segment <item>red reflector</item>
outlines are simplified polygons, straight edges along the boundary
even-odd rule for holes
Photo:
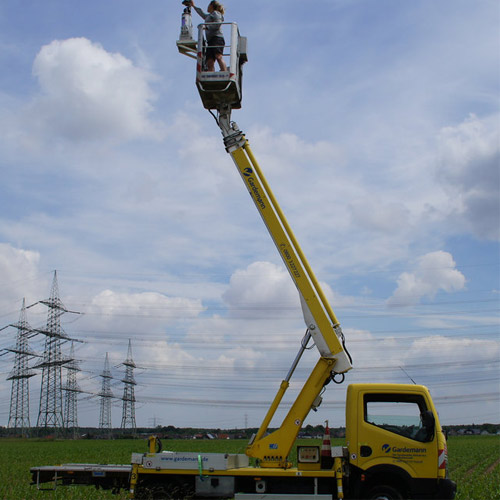
[[[438,450],[438,468],[441,469],[446,469],[447,461],[447,456],[446,449],[442,449]]]

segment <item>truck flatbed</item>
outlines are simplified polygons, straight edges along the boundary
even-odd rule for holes
[[[70,463],[54,466],[45,466],[33,467],[29,470],[32,476],[32,484],[36,484],[38,489],[43,489],[39,486],[43,483],[52,483],[52,488],[43,488],[46,489],[56,489],[58,485],[95,485],[107,489],[117,490],[121,488],[128,488],[132,466],[129,464],[99,464],[77,463]]]

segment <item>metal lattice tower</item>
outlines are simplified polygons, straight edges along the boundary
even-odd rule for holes
[[[78,362],[74,357],[74,342],[72,342],[70,352],[70,361],[64,366],[67,371],[67,376],[66,383],[63,387],[63,391],[65,391],[64,410],[64,427],[67,429],[72,429],[76,430],[78,427],[77,402],[77,395],[81,390],[77,381],[77,372],[81,371]]]
[[[111,410],[111,405],[113,394],[111,390],[111,382],[112,376],[109,367],[108,353],[106,353],[104,369],[100,376],[102,377],[102,387],[100,393],[98,394],[101,398],[100,407],[99,428],[111,431],[112,427]]]
[[[40,302],[48,307],[48,312],[47,325],[45,330],[36,330],[45,336],[45,347],[41,363],[40,363],[33,368],[42,368],[42,375],[40,395],[39,411],[37,423],[37,427],[46,427],[63,428],[64,424],[63,413],[62,379],[62,365],[68,362],[68,359],[63,358],[61,351],[61,343],[70,339],[64,332],[61,327],[60,318],[67,310],[60,300],[57,279],[57,272],[54,270],[54,275],[50,298]]]
[[[134,387],[136,384],[133,373],[133,370],[136,366],[132,358],[132,353],[131,342],[129,338],[127,359],[122,364],[126,367],[125,378],[121,380],[124,382],[123,405],[121,428],[123,429],[130,428],[136,430],[135,407],[135,402]]]
[[[12,380],[12,384],[8,427],[21,430],[24,434],[24,430],[30,428],[29,407],[29,379],[36,374],[28,368],[28,362],[30,357],[35,356],[35,353],[29,350],[28,341],[28,336],[32,331],[27,319],[26,312],[25,299],[23,299],[19,320],[17,324],[9,325],[17,328],[16,347],[5,350],[15,353],[14,367],[7,380]]]

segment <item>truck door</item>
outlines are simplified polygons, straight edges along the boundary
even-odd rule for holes
[[[436,478],[438,457],[437,434],[432,402],[427,399],[425,391],[419,390],[421,386],[413,386],[414,390],[406,392],[360,392],[358,401],[358,422],[356,465],[366,472],[369,468],[389,466],[404,469],[413,479]]]

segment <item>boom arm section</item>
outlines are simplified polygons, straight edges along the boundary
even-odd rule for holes
[[[352,368],[351,359],[344,347],[344,337],[339,323],[301,249],[249,146],[247,139],[234,122],[230,121],[230,107],[219,109],[218,122],[223,134],[226,149],[230,154],[298,290],[307,329],[307,338],[311,337],[320,353],[321,357],[278,431],[263,437],[272,418],[289,384],[289,379],[305,347],[304,343],[286,380],[284,380],[257,434],[247,449],[247,454],[259,459],[262,466],[287,467],[286,458],[309,411],[321,403],[320,392],[335,374],[343,374]]]
[[[216,120],[222,132],[226,149],[231,156],[298,290],[307,330],[305,339],[291,369],[283,382],[258,432],[251,441],[247,449],[247,455],[257,458],[263,467],[288,467],[287,457],[302,425],[310,410],[317,408],[321,402],[321,392],[326,384],[340,374],[342,382],[345,372],[351,369],[351,360],[344,346],[344,337],[338,321],[304,255],[256,160],[244,135],[230,118],[232,109],[241,108],[242,65],[247,61],[246,38],[240,36],[236,23],[231,23],[230,47],[224,47],[224,57],[229,56],[229,72],[204,71],[205,56],[203,36],[205,25],[199,25],[198,44],[192,39],[191,9],[184,9],[180,39],[177,43],[180,52],[192,56],[197,52],[197,85],[204,107],[209,110],[218,110]],[[265,437],[265,433],[289,385],[290,379],[306,347],[307,342],[312,338],[320,353],[320,358],[279,429]]]

